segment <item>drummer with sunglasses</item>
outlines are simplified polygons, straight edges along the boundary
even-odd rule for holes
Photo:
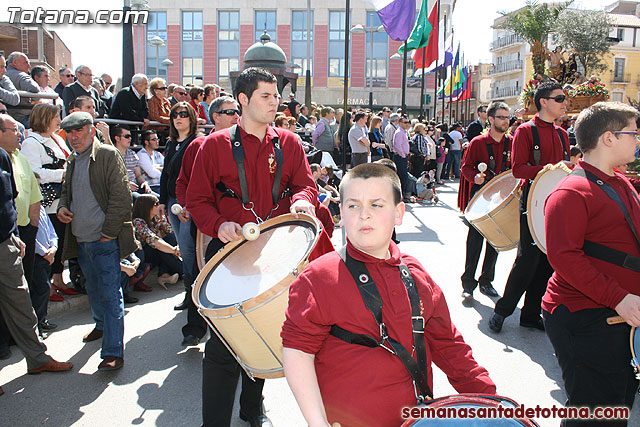
[[[259,223],[286,213],[305,213],[313,215],[317,191],[303,149],[294,133],[271,126],[279,105],[279,95],[276,78],[267,70],[260,68],[248,68],[238,76],[234,92],[242,110],[238,125],[209,135],[197,153],[186,194],[186,206],[200,231],[213,238],[204,257],[208,259],[228,242],[241,239],[241,227],[248,222]],[[242,373],[242,393],[240,399],[240,418],[250,422],[250,426],[272,426],[262,409],[262,392],[264,380],[251,381],[214,332],[206,345],[203,366],[202,406],[204,426],[230,426],[238,378]],[[233,154],[232,146],[243,148],[245,161],[236,165]],[[230,132],[235,134],[233,146]],[[280,182],[276,182],[276,175],[281,175]],[[243,203],[243,198],[248,199],[250,203]],[[241,185],[241,180],[246,182],[246,187]],[[238,165],[244,165],[244,171]],[[274,204],[274,192],[277,200]],[[246,191],[243,196],[242,186]]]
[[[522,295],[526,292],[525,302],[520,314],[520,326],[545,331],[541,315],[541,300],[553,271],[545,255],[534,243],[527,221],[527,202],[530,184],[540,170],[548,164],[555,164],[564,160],[569,161],[569,139],[566,131],[553,123],[555,119],[565,114],[567,98],[560,84],[554,81],[549,81],[540,84],[535,93],[534,100],[538,112],[532,120],[519,126],[514,136],[513,144],[512,169],[514,177],[522,179],[522,194],[520,198],[520,239],[516,258],[505,287],[504,295],[496,304],[494,312],[489,321],[489,328],[495,332],[500,332],[505,318],[513,314]]]
[[[493,102],[485,111],[490,124],[489,131],[472,139],[464,154],[461,168],[461,172],[465,182],[460,185],[461,197],[461,210],[464,211],[470,200],[485,184],[498,175],[511,167],[511,137],[506,136],[510,121],[510,110],[507,104],[503,102]],[[466,248],[465,271],[461,278],[463,290],[462,297],[466,299],[472,298],[473,291],[479,284],[480,292],[490,297],[500,296],[492,285],[498,253],[487,240],[485,247],[485,255],[480,279],[476,280],[475,275],[484,239],[482,235],[469,223],[469,229]],[[478,169],[479,163],[484,163],[488,168],[483,172]],[[469,188],[468,192],[463,190]]]
[[[639,384],[629,363],[632,357],[629,345],[630,325],[640,327],[640,202],[638,195],[625,175],[615,170],[616,166],[633,161],[638,145],[638,122],[640,115],[635,108],[621,103],[599,102],[580,113],[575,126],[578,147],[585,153],[572,173],[561,181],[547,198],[545,206],[545,228],[548,258],[554,270],[542,301],[544,323],[561,369],[567,398],[566,407],[631,407]],[[627,419],[596,423],[592,421],[564,420],[562,426],[627,426]],[[608,325],[607,318],[619,314],[627,323]]]

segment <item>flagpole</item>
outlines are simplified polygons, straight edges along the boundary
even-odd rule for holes
[[[446,56],[446,46],[447,24],[447,16],[445,13],[444,18],[444,37],[443,35],[444,40],[445,56],[445,61],[443,65],[443,67],[444,75],[440,77],[442,82],[443,87],[442,108],[442,118],[441,123],[445,123],[445,90],[444,85],[447,77]]]
[[[438,49],[438,54],[436,57],[435,67],[434,74],[434,95],[433,99],[434,105],[434,110],[433,115],[434,119],[437,123],[437,102],[438,78],[438,74],[439,74],[438,70],[439,48]],[[437,2],[437,12],[438,24],[440,23],[440,1],[436,0]],[[438,34],[436,36],[439,38],[436,40],[439,40],[440,25],[438,25]],[[443,35],[443,42],[446,46],[446,41]],[[445,27],[445,36],[446,34],[446,25]],[[446,58],[446,52],[445,55]]]
[[[461,120],[460,111],[460,107],[459,103],[460,99],[460,94],[458,91],[458,94],[456,96],[456,116],[458,120],[456,121],[463,121]],[[464,54],[463,52],[462,59],[459,63],[464,64]],[[460,73],[461,75],[460,77],[462,78],[463,71],[462,73],[463,68]]]
[[[350,20],[350,0],[345,0],[345,57],[344,80],[343,103],[342,129],[343,133],[340,138],[341,149],[342,153],[342,168],[344,173],[346,173],[346,147],[345,145],[348,138],[349,127],[347,125],[348,92],[349,80],[349,52]]]
[[[426,119],[426,115],[424,113],[424,102],[425,80],[425,70],[426,50],[426,46],[421,50],[423,51],[422,70],[421,82],[420,105],[420,112],[419,116],[422,116],[423,119]]]
[[[402,114],[407,115],[406,108],[406,91],[407,69],[407,43],[405,39],[404,43],[403,62],[402,85],[402,91],[401,102]]]
[[[466,101],[466,109],[468,118],[467,119],[467,123],[471,122],[472,115],[470,111],[471,104],[470,103],[470,96],[466,96],[470,92],[471,86],[471,69],[469,63],[467,65],[467,89],[465,92],[464,101]]]

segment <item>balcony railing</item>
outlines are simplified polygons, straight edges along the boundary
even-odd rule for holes
[[[506,36],[497,38],[494,41],[490,43],[490,51],[506,47],[518,43],[524,43],[524,39],[521,37],[513,34]]]
[[[489,69],[488,74],[491,75],[501,73],[514,71],[523,69],[523,60],[515,60],[493,65]]]
[[[522,89],[519,87],[506,87],[502,88],[494,88],[491,94],[493,99],[499,98],[503,98],[517,96],[519,95]]]
[[[613,78],[613,82],[618,83],[630,83],[631,81],[631,73],[622,73],[618,75],[617,76],[614,72]]]

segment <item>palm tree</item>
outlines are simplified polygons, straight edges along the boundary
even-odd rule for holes
[[[573,0],[562,2],[559,5],[550,7],[546,4],[538,4],[538,0],[527,0],[525,6],[517,11],[509,12],[502,11],[498,12],[506,18],[494,27],[495,28],[508,30],[521,37],[530,44],[531,49],[534,74],[545,74],[545,63],[548,58],[549,52],[547,48],[547,41],[549,34],[553,28],[559,14],[571,4]]]

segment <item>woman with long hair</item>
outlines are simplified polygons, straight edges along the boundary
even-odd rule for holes
[[[175,189],[185,151],[189,145],[197,136],[197,128],[198,118],[195,110],[188,102],[178,102],[172,108],[170,114],[171,119],[168,139],[165,151],[165,159],[160,181],[159,215],[162,216],[166,214],[169,220],[177,241],[183,261],[183,278],[187,297],[197,271],[195,252],[195,239],[191,232],[192,220],[187,210],[182,208],[178,214],[173,213],[173,206],[177,204]]]
[[[371,143],[371,162],[376,161],[382,158],[389,158],[387,150],[383,140],[382,129],[382,119],[378,116],[373,116],[370,121],[369,139]]]
[[[175,284],[183,271],[183,267],[175,236],[172,232],[171,226],[164,217],[159,215],[159,201],[155,196],[148,194],[142,194],[135,200],[132,215],[136,238],[142,245],[145,261],[158,268],[158,283],[166,289],[166,284]]]
[[[58,107],[51,104],[41,103],[34,106],[29,119],[30,131],[21,146],[21,152],[27,159],[33,171],[38,176],[43,197],[42,204],[58,236],[58,248],[52,266],[52,286],[51,301],[63,301],[61,294],[74,295],[79,293],[64,283],[62,276],[63,269],[62,250],[64,243],[65,225],[59,221],[56,214],[65,174],[67,161],[70,151],[64,140],[55,133],[60,127],[60,111]],[[30,272],[25,262],[25,274],[30,279]]]

